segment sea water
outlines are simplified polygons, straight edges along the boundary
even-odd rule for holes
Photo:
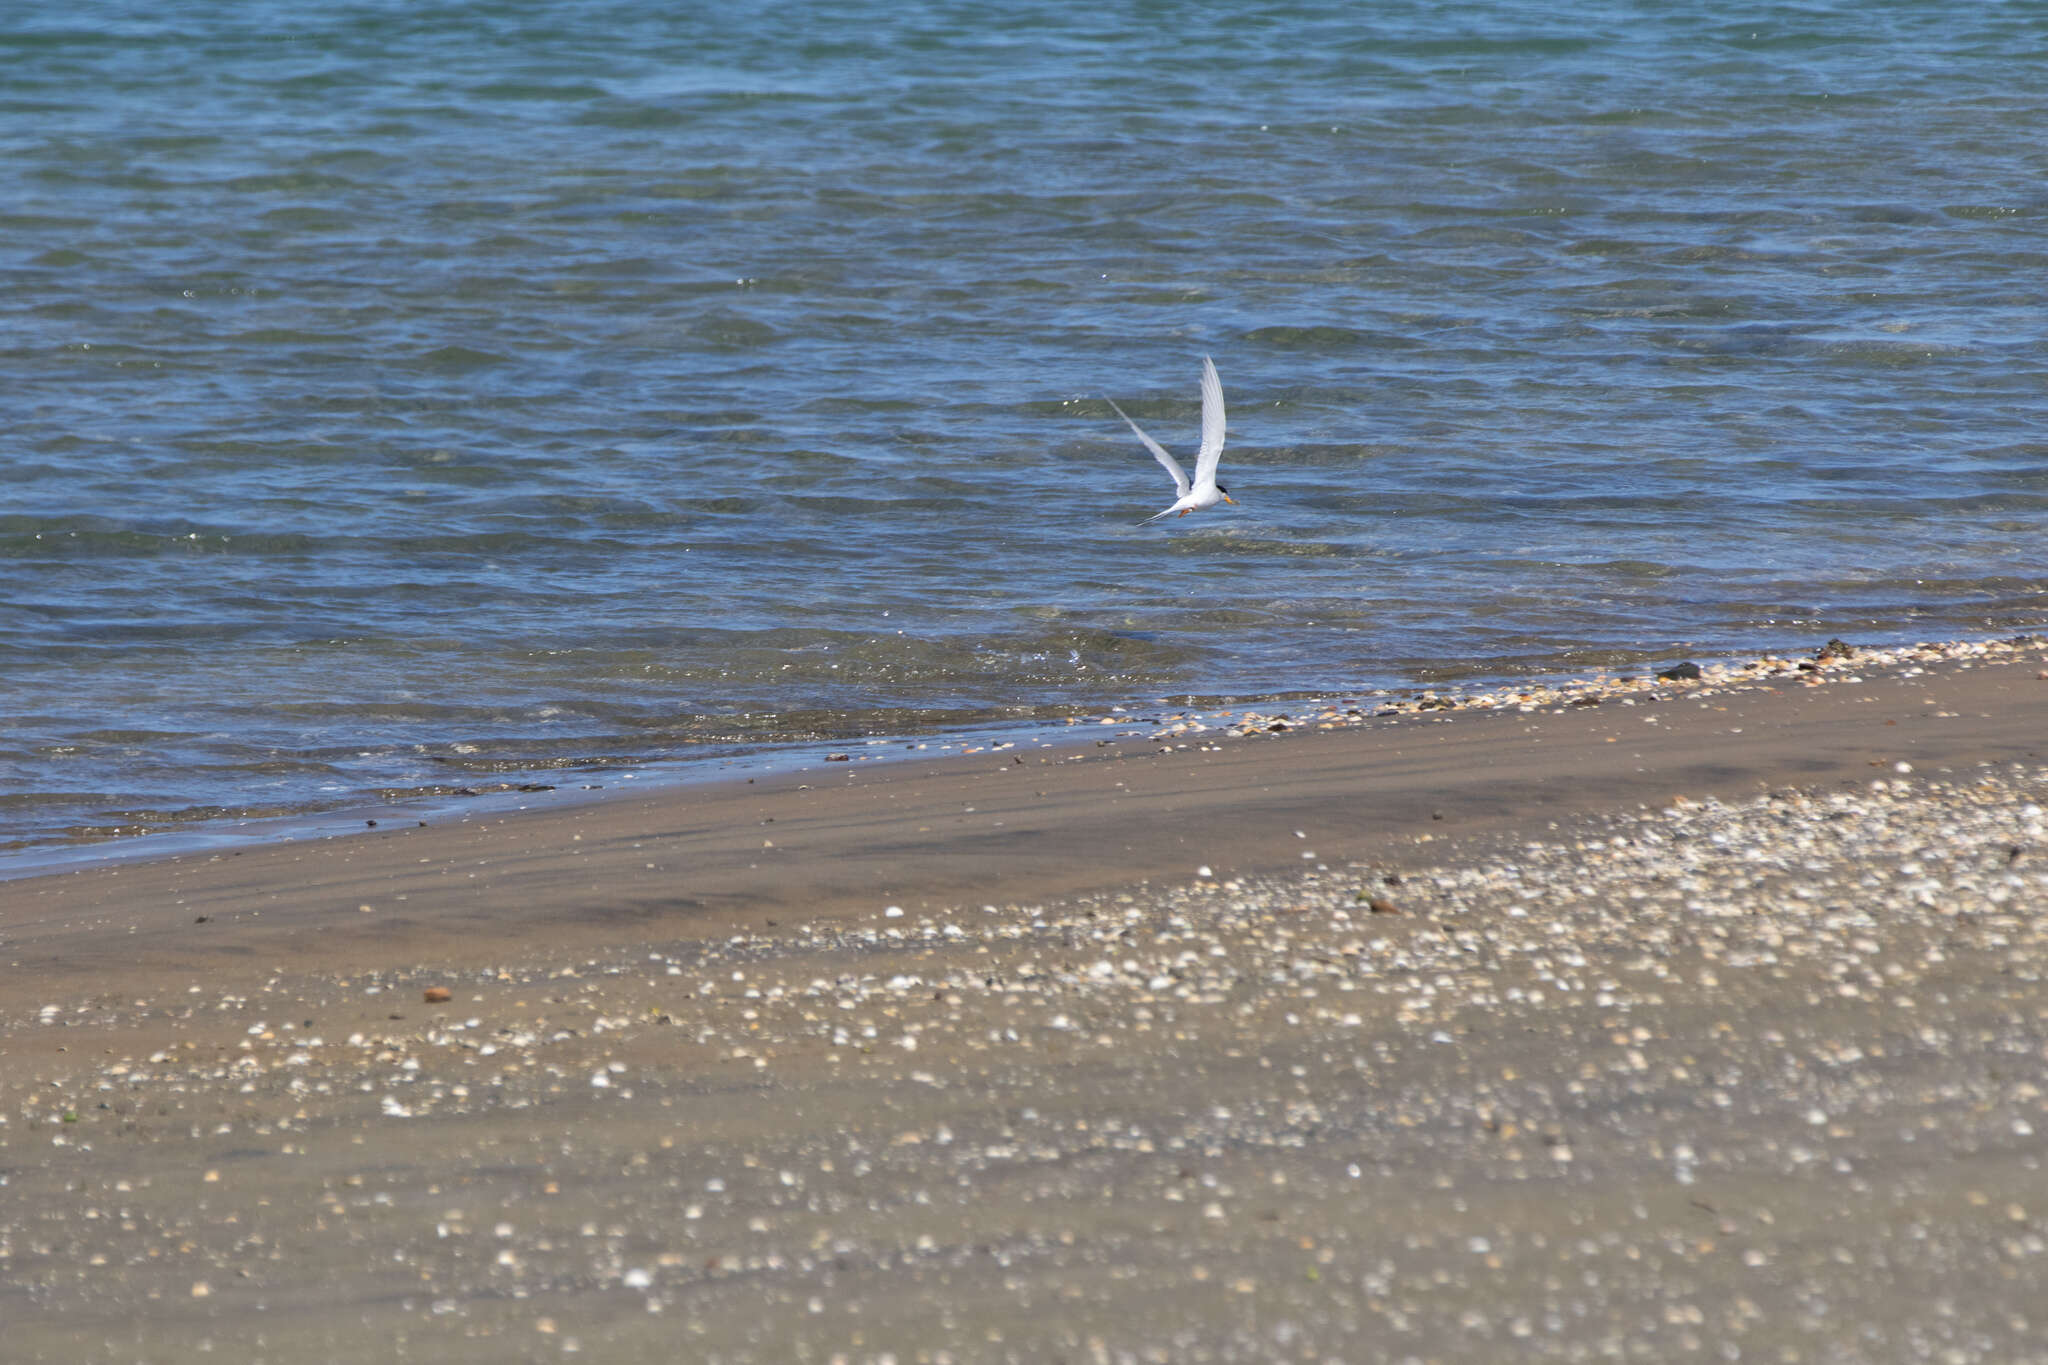
[[[9,8],[0,44],[0,844],[33,847],[106,833],[729,755],[776,744],[1079,716],[1168,696],[1183,704],[1615,668],[1685,656],[2021,629],[2048,617],[2040,534],[2048,499],[2048,53],[2030,5],[1354,3],[1264,5],[440,3],[107,3]],[[1222,480],[1241,503],[1140,530],[1173,489],[1104,399],[1191,460],[1202,355],[1217,361],[1230,407]]]

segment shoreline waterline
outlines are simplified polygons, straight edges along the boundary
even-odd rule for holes
[[[1580,674],[1227,701],[1197,708],[1178,707],[1169,698],[1050,721],[994,723],[949,731],[794,742],[693,759],[665,759],[588,769],[515,771],[500,782],[410,792],[388,801],[344,800],[327,807],[283,814],[173,822],[130,833],[97,835],[0,848],[0,881],[108,861],[128,861],[312,838],[342,837],[398,821],[426,823],[499,816],[701,785],[820,770],[828,763],[897,763],[998,752],[1095,747],[1110,741],[1217,742],[1301,727],[1338,729],[1430,714],[1584,705],[1664,690],[1699,693],[1790,680],[1807,687],[1852,677],[1858,668],[1895,669],[1949,661],[2005,658],[2041,648],[2045,637],[2023,634],[1862,647],[1833,639],[1799,649],[1700,662],[1674,650],[1665,664]],[[1698,677],[1665,678],[1666,669],[1682,665],[1699,668]]]

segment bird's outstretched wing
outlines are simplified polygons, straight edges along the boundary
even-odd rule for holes
[[[1201,388],[1202,396],[1202,422],[1201,443],[1196,463],[1194,485],[1205,487],[1214,484],[1225,437],[1226,416],[1220,377],[1211,359],[1205,355]]]
[[[1111,400],[1106,399],[1114,411],[1129,425],[1138,438],[1173,478],[1179,496],[1185,497],[1190,488],[1188,476],[1179,464],[1157,443],[1151,438]]]

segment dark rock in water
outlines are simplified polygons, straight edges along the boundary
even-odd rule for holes
[[[1816,654],[1816,659],[1823,662],[1850,658],[1857,652],[1857,648],[1838,638],[1831,638]]]
[[[1698,680],[1703,676],[1702,669],[1694,662],[1686,661],[1660,671],[1655,676],[1662,680]]]
[[[846,762],[850,761],[850,755],[843,753],[831,753],[826,756],[825,762]]]
[[[1602,699],[1592,696],[1582,696],[1571,701],[1567,705],[1577,708],[1587,708],[1599,706]]]

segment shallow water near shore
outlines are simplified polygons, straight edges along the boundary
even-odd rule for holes
[[[1161,29],[1142,16],[1025,5],[991,16],[930,3],[710,19],[606,3],[210,10],[114,5],[0,26],[8,63],[0,366],[13,420],[0,459],[0,844],[21,845],[749,752],[764,744],[1058,720],[1140,700],[1323,694],[1819,644],[1941,637],[2039,624],[2048,391],[2033,280],[2047,245],[2039,55],[2019,15],[1800,6],[1733,22],[1703,8],[1546,10],[1495,4],[1213,11]],[[1201,354],[1220,366],[1232,414],[1224,480],[1245,505],[1138,531],[1169,490],[1103,396],[1177,452],[1193,444]]]

